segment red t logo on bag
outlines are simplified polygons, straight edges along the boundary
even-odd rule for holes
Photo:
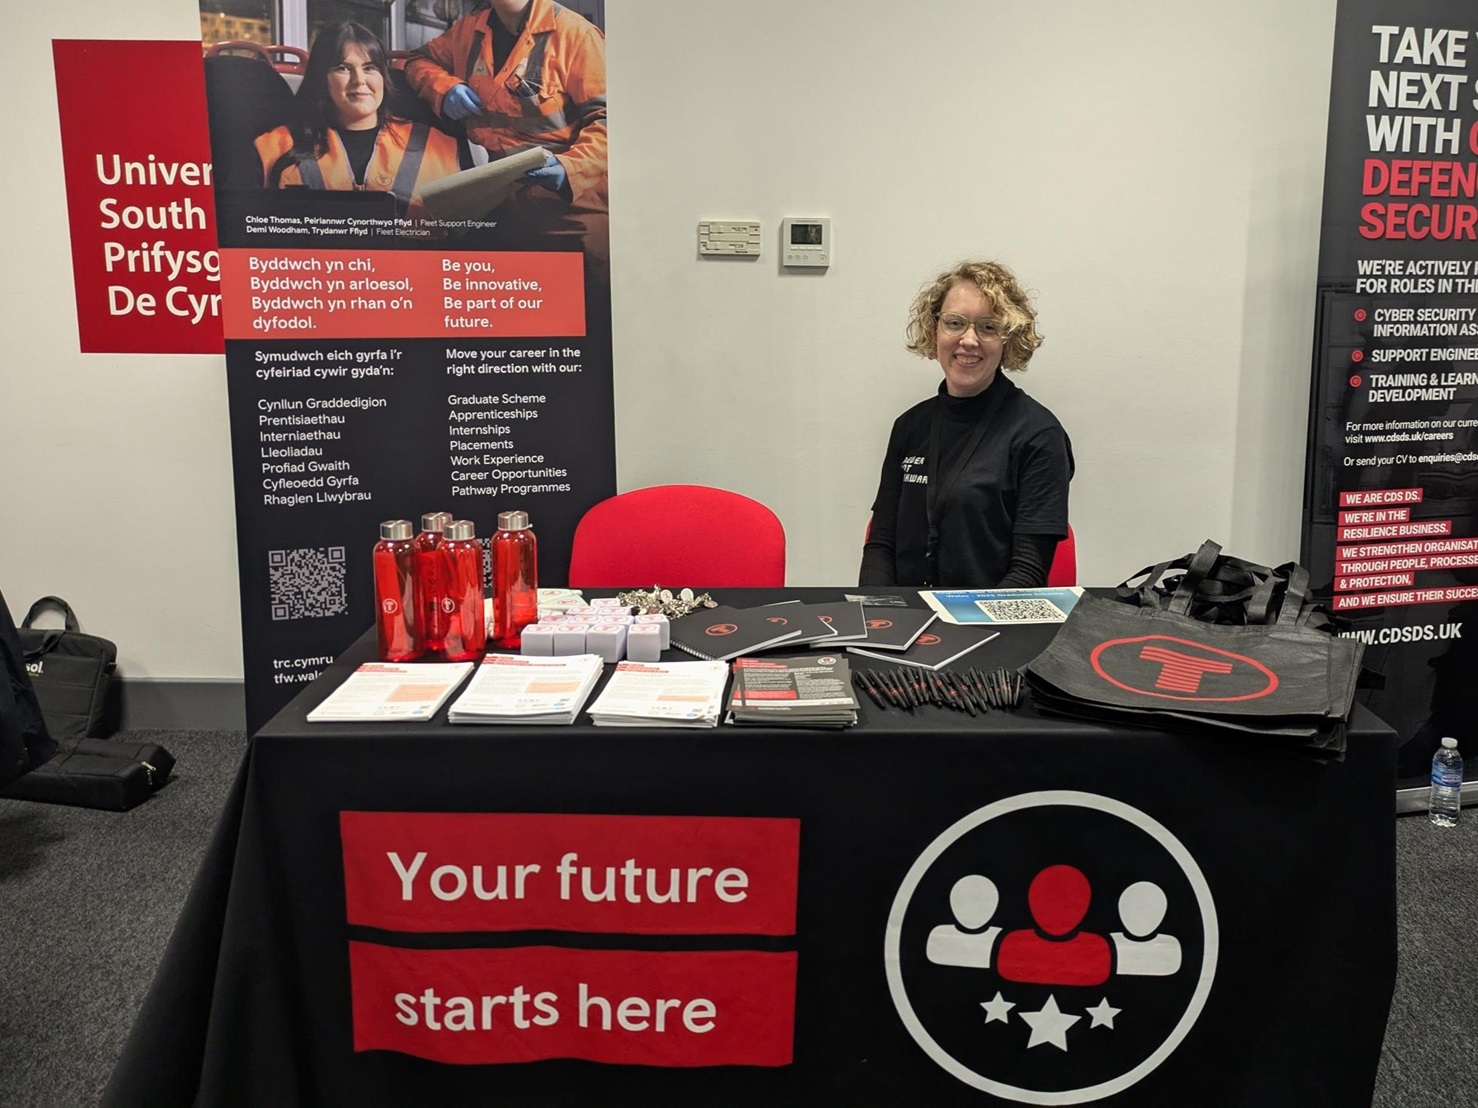
[[[1226,674],[1233,670],[1232,663],[1201,658],[1159,647],[1145,646],[1140,651],[1140,658],[1161,663],[1162,667],[1160,675],[1155,684],[1156,688],[1188,693],[1197,693],[1202,677],[1208,673]]]
[[[1276,674],[1262,663],[1247,656],[1171,636],[1149,635],[1107,640],[1093,649],[1089,661],[1097,675],[1117,687],[1141,695],[1182,701],[1227,702],[1257,699],[1274,693],[1280,683]]]

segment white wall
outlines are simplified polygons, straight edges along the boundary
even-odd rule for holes
[[[771,504],[787,527],[791,584],[851,583],[891,419],[934,388],[938,369],[901,349],[905,308],[920,283],[939,268],[970,255],[1006,260],[1039,296],[1045,345],[1018,383],[1054,410],[1072,435],[1078,464],[1071,509],[1080,544],[1080,580],[1106,583],[1213,536],[1240,555],[1274,562],[1296,557],[1334,4],[1253,0],[1231,9],[1154,0],[1013,5],[999,0],[916,0],[915,4],[619,0],[607,5],[612,127],[612,248],[619,488],[678,481],[733,487]],[[11,12],[3,64],[28,109],[4,116],[6,149],[28,154],[6,183],[11,212],[2,308],[7,349],[0,361],[0,585],[14,609],[51,590],[71,598],[89,628],[119,640],[127,674],[154,677],[230,677],[241,673],[223,361],[219,358],[78,355],[50,55],[50,37],[192,38],[198,30],[190,0],[74,0],[65,18]],[[780,217],[830,215],[838,260],[826,273],[783,273],[775,260]],[[766,252],[758,261],[699,259],[695,226],[701,218],[762,219]]]
[[[75,0],[66,7],[36,3],[7,5],[0,63],[12,95],[0,122],[0,141],[12,152],[2,193],[7,213],[0,252],[0,331],[6,337],[0,359],[0,587],[17,621],[32,600],[49,592],[71,601],[87,630],[113,638],[120,646],[120,668],[128,677],[240,677],[241,646],[224,361],[220,356],[83,355],[79,353],[51,47],[51,38],[199,39],[198,9],[186,0]],[[98,85],[98,111],[108,112],[116,90]]]

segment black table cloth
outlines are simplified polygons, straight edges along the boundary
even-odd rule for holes
[[[462,726],[431,723],[308,724],[303,717],[374,650],[368,634],[254,737],[194,888],[105,1098],[107,1104],[901,1104],[1369,1104],[1395,974],[1394,735],[1357,707],[1345,760],[1329,765],[1229,739],[1101,726],[1044,717],[1030,707],[970,717],[938,709],[882,711],[864,699],[859,726],[845,731],[606,729]],[[979,667],[1019,666],[1043,647],[1053,627],[1013,628],[964,660]],[[742,606],[790,596],[833,600],[838,590],[728,591],[718,598]]]

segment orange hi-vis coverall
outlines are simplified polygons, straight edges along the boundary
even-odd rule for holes
[[[494,159],[540,145],[558,158],[566,171],[573,205],[588,211],[608,210],[606,98],[604,35],[591,22],[550,0],[533,0],[524,27],[503,67],[494,71],[493,10],[485,7],[463,17],[421,49],[406,63],[405,74],[413,89],[441,115],[444,95],[459,82],[466,83],[481,102],[482,111],[465,119],[468,138],[486,148]]]
[[[419,201],[420,186],[461,170],[457,139],[427,124],[392,118],[380,128],[361,186],[355,182],[348,154],[336,130],[328,129],[328,150],[323,156],[286,167],[280,176],[279,187],[305,186],[311,189],[350,191],[357,189],[393,193],[402,207],[424,217]],[[289,127],[281,126],[256,138],[255,146],[263,165],[263,184],[269,186],[272,167],[294,144]]]

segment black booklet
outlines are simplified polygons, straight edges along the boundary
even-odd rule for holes
[[[700,609],[671,622],[671,641],[673,646],[693,656],[704,659],[726,661],[744,654],[770,648],[795,639],[801,634],[800,629],[791,627],[788,619],[765,607],[741,609],[727,606],[721,606],[709,609]]]
[[[869,644],[854,644],[847,647],[850,652],[875,659],[933,670],[939,670],[1000,635],[1000,631],[979,625],[955,625],[937,621],[917,637],[907,650],[899,652],[873,650]]]
[[[867,636],[862,603],[837,600],[836,602],[815,603],[804,605],[836,633],[833,637],[811,645],[813,649],[840,649],[843,644],[863,641]]]
[[[864,605],[864,618],[867,635],[866,641],[853,644],[871,650],[906,651],[917,639],[937,618],[937,613],[926,609],[886,607],[882,608]]]
[[[830,606],[809,605],[799,601],[786,601],[766,606],[770,613],[770,619],[786,629],[798,631],[798,635],[784,644],[787,648],[806,644],[832,642],[836,637],[836,633],[829,622],[821,618],[821,610]]]

